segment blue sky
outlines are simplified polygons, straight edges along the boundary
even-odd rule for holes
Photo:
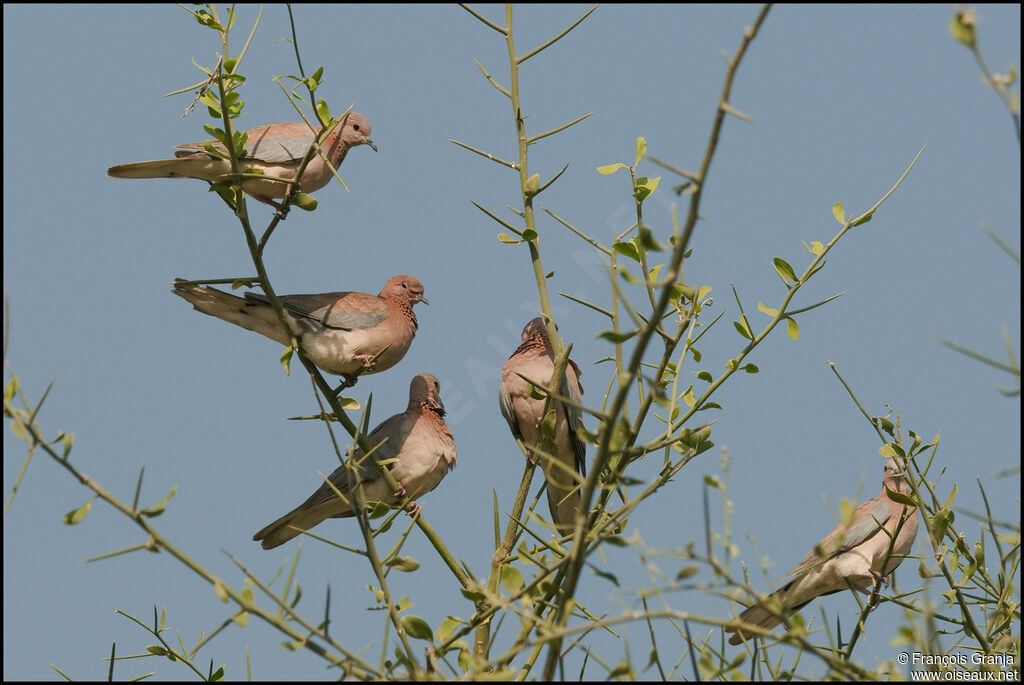
[[[713,312],[727,315],[704,339],[702,366],[717,374],[744,344],[728,322],[739,317],[731,283],[756,322],[758,300],[772,307],[784,294],[771,258],[807,264],[802,241],[826,241],[837,231],[832,205],[863,212],[888,189],[924,144],[919,164],[871,223],[847,235],[795,304],[804,306],[845,290],[843,298],[802,316],[797,343],[780,328],[749,358],[762,372],[733,377],[716,398],[715,449],[695,460],[628,522],[648,547],[669,551],[703,539],[702,476],[720,473],[720,446],[730,452],[731,529],[756,587],[768,590],[758,553],[772,559],[771,582],[787,571],[831,528],[840,497],[865,499],[879,491],[878,440],[825,363],[833,360],[872,414],[899,407],[905,425],[928,437],[941,433],[938,461],[948,466],[940,490],[959,484],[961,506],[981,509],[975,478],[983,480],[998,518],[1019,512],[1020,477],[991,478],[1020,462],[1019,400],[995,392],[1009,377],[938,345],[936,335],[1004,360],[1003,325],[1020,351],[1020,270],[978,227],[984,221],[1019,250],[1021,155],[1003,104],[982,84],[970,53],[948,36],[949,6],[784,6],[773,8],[738,73],[731,103],[756,121],[727,120],[706,189],[686,280],[713,288]],[[214,64],[217,37],[175,6],[4,5],[4,287],[12,320],[8,359],[32,398],[55,382],[38,420],[48,434],[75,432],[74,464],[128,501],[144,465],[143,501],[159,501],[173,485],[179,489],[156,526],[191,556],[239,588],[242,579],[222,548],[267,580],[296,551],[296,542],[267,553],[251,540],[253,532],[304,500],[337,463],[322,427],[284,419],[316,410],[307,377],[279,368],[280,345],[197,313],[169,291],[172,278],[239,277],[253,272],[238,223],[201,181],[122,181],[104,175],[111,164],[169,156],[175,144],[204,139],[205,111],[181,118],[190,96],[161,97],[201,78],[189,61]],[[506,82],[506,52],[500,37],[455,6],[298,6],[294,9],[304,65],[326,69],[321,94],[337,112],[352,104],[371,121],[379,152],[355,148],[341,170],[351,193],[334,183],[319,192],[316,213],[293,212],[272,239],[266,263],[277,292],[377,291],[392,274],[411,273],[423,281],[431,306],[417,308],[421,330],[404,360],[389,372],[363,378],[351,394],[362,401],[373,392],[374,423],[404,409],[410,377],[427,371],[439,377],[460,464],[423,503],[424,513],[455,554],[483,577],[490,561],[492,490],[508,512],[523,464],[496,403],[498,372],[538,305],[527,250],[498,243],[499,228],[470,202],[500,211],[519,197],[516,175],[448,142],[451,137],[511,159],[515,143],[511,107],[479,74],[474,58]],[[632,205],[625,176],[599,176],[596,165],[632,161],[636,137],[646,136],[649,153],[692,170],[700,163],[725,70],[720,50],[733,51],[756,6],[602,6],[565,40],[523,65],[522,90],[529,132],[541,132],[592,110],[592,118],[531,148],[531,169],[545,178],[572,164],[539,203],[604,241],[629,226]],[[76,678],[104,678],[111,641],[121,654],[138,653],[154,641],[114,609],[147,617],[160,606],[188,645],[231,615],[204,582],[166,554],[137,553],[89,565],[81,560],[143,541],[139,529],[101,502],[74,528],[60,522],[90,494],[41,454],[35,457],[4,523],[4,679],[55,679],[50,662]],[[371,572],[362,560],[309,540],[299,568],[305,614],[320,616],[326,584],[332,585],[333,636],[377,655],[383,615],[369,611]],[[297,118],[272,77],[296,72],[285,8],[268,5],[244,66],[245,127]],[[200,655],[244,678],[247,646],[256,678],[331,678],[319,658],[281,650],[279,634],[256,621],[224,631]],[[553,288],[602,303],[610,299],[603,269],[588,246],[541,213],[541,249]],[[434,628],[450,613],[468,619],[473,610],[431,547],[414,531],[406,550],[423,564],[416,574],[391,576],[396,595],[408,595]],[[611,367],[593,364],[610,352],[600,315],[561,299],[554,310],[563,338],[573,342],[587,401],[598,405]],[[634,547],[609,550],[607,565],[624,587],[585,574],[580,598],[595,613],[633,608],[650,572]],[[994,71],[1020,62],[1020,6],[981,6],[980,46]],[[524,52],[577,18],[580,6],[517,7],[517,43]],[[867,665],[896,657],[888,641],[903,612],[888,604],[875,611],[858,658]],[[657,235],[668,236],[674,177],[646,161],[640,173],[664,176],[644,213]],[[673,608],[725,618],[734,607],[697,591],[667,596]],[[121,663],[120,678],[156,670],[162,680],[187,677],[181,666],[155,660]],[[23,442],[4,432],[4,499],[23,461]],[[646,625],[624,627],[639,668],[648,660]],[[856,604],[843,593],[822,600],[829,614],[853,622]],[[348,545],[360,542],[357,527],[343,520],[316,529]],[[623,658],[623,643],[597,636],[592,644],[610,664]],[[232,41],[238,51],[256,14],[244,5]],[[674,632],[663,630],[658,644],[673,661],[682,649]],[[896,572],[901,588],[918,584],[915,561]],[[655,556],[648,561],[673,577],[680,562]],[[271,212],[250,202],[256,220],[269,222]],[[712,502],[713,525],[722,526],[721,505]],[[636,473],[655,474],[660,454]]]

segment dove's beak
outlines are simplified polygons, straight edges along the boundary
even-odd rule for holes
[[[370,147],[377,153],[378,149],[375,143],[369,137],[365,137],[363,142]]]

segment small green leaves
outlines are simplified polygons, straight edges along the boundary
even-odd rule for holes
[[[459,625],[463,625],[465,622],[459,618],[448,616],[434,633],[434,641],[440,643],[447,641],[450,636]]]
[[[67,525],[76,525],[84,519],[88,513],[95,498],[96,497],[92,497],[88,501],[78,508],[69,512],[63,517],[62,522]]]
[[[645,137],[638,137],[636,141],[636,159],[634,167],[638,165],[641,160],[646,155],[647,145]]]
[[[321,99],[317,99],[316,110],[320,120],[326,123],[331,121],[329,108],[325,100]],[[322,67],[318,70],[317,74],[322,73]],[[316,88],[316,83],[309,88],[314,89]]]
[[[624,333],[612,331],[606,331],[596,336],[614,343],[619,343],[624,342],[635,336],[639,331],[636,330]]]
[[[511,595],[518,594],[525,586],[525,582],[521,572],[516,568],[512,566],[505,566],[501,571],[501,582],[506,591]]]
[[[17,377],[12,377],[10,381],[5,386],[3,396],[5,400],[10,401],[15,397],[20,387],[19,382]]]
[[[214,584],[214,590],[220,600],[224,603],[228,603],[230,599],[230,596],[226,588],[221,581],[217,580]]]
[[[833,208],[833,214],[836,219],[841,225],[845,225],[847,222],[844,210],[841,202],[837,202]]]
[[[175,495],[178,486],[173,486],[167,495],[162,500],[155,504],[140,511],[140,514],[149,518],[157,517],[163,513],[169,500]]]
[[[305,211],[313,211],[317,208],[318,204],[317,200],[310,195],[301,192],[296,194],[292,197],[291,204]]]
[[[401,623],[402,627],[410,637],[423,640],[431,640],[433,637],[433,632],[426,621],[418,616],[409,615],[402,618]]]
[[[639,255],[635,244],[631,241],[623,241],[621,242],[617,242],[612,245],[612,249],[616,252],[633,260],[639,263],[640,261]]]
[[[753,336],[745,319],[741,321],[734,321],[733,324],[735,328],[739,333],[743,337],[748,340],[752,340]]]
[[[776,257],[773,260],[775,270],[787,285],[791,282],[796,282],[797,278],[791,266],[783,259]]]
[[[636,184],[634,190],[634,196],[637,202],[641,203],[656,190],[660,181],[660,177],[651,178],[645,177],[636,178]]]
[[[418,561],[411,557],[395,557],[385,562],[385,565],[401,572],[412,572],[418,569],[420,565]]]
[[[681,581],[691,577],[697,574],[699,570],[696,565],[690,565],[684,567],[677,573],[676,578],[676,582]]]
[[[871,211],[854,221],[851,225],[854,227],[867,223],[873,218],[874,211]]]
[[[539,174],[535,173],[528,178],[523,189],[523,192],[526,197],[531,197],[535,195],[539,192],[540,184],[540,179]]]
[[[192,11],[195,18],[199,24],[213,29],[219,31],[224,31],[223,27],[217,22],[216,22],[211,13],[206,10]]]
[[[285,347],[280,356],[280,363],[286,372],[286,375],[290,375],[290,362],[294,351],[293,347],[289,345],[290,346]]]
[[[557,414],[555,409],[550,409],[545,416],[540,427],[541,435],[548,440],[554,441],[555,437],[555,428],[557,420]]]
[[[805,246],[808,251],[815,256],[821,256],[824,252],[824,245],[819,241],[812,241],[810,244],[804,243]]]
[[[523,240],[514,238],[505,233],[499,233],[497,237],[500,242],[511,245],[516,245],[524,242]]]
[[[763,304],[760,300],[758,303],[758,310],[765,314],[769,316],[774,317],[778,315],[778,309],[770,308]]]
[[[976,34],[975,30],[976,16],[976,10],[966,10],[962,8],[957,8],[949,26],[950,33],[955,40],[968,47],[974,49],[976,42]]]
[[[619,163],[608,165],[596,167],[598,172],[603,175],[609,175],[614,173],[620,169],[629,168],[626,164]]]
[[[790,317],[786,317],[787,325],[787,333],[790,338],[794,341],[798,340],[799,334],[799,327],[797,323],[794,319]]]
[[[73,445],[75,437],[73,433],[62,434],[60,437],[63,448],[63,459],[67,460]]]

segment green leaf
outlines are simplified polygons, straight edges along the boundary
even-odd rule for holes
[[[554,408],[549,409],[542,422],[540,428],[542,436],[548,440],[555,441],[555,428],[557,420],[557,413]]]
[[[595,567],[591,567],[591,571],[596,575],[609,581],[613,583],[616,587],[620,587],[620,583],[615,575],[609,572],[603,571]]]
[[[759,368],[752,363],[748,363],[742,368],[746,373],[751,374],[755,374],[759,372]]]
[[[17,393],[20,387],[19,382],[17,377],[13,377],[5,386],[3,395],[5,400],[11,401]]]
[[[149,518],[157,517],[163,513],[169,500],[175,495],[178,486],[173,486],[166,496],[159,502],[147,508],[140,511],[140,514]]]
[[[433,632],[425,620],[417,616],[411,615],[407,615],[402,618],[401,623],[402,627],[410,637],[425,640],[432,640],[433,636]]]
[[[656,190],[660,181],[660,177],[656,177],[652,179],[647,177],[641,177],[636,179],[636,183],[634,191],[634,196],[638,202],[642,202]]]
[[[953,38],[962,44],[970,48],[974,47],[976,43],[975,23],[976,19],[976,12],[973,10],[965,10],[958,7],[948,27]]]
[[[819,256],[824,253],[824,245],[819,241],[812,241],[808,246],[805,242],[805,246],[809,252],[816,256]]]
[[[852,226],[858,226],[869,222],[873,217],[874,211],[872,211],[859,218],[852,223]]]
[[[957,486],[958,485],[954,484],[950,493],[944,505],[945,508],[949,508],[955,500],[957,492]]]
[[[314,73],[311,77],[314,83],[318,85],[321,81],[324,70],[324,66],[320,66]],[[329,121],[329,119],[325,117],[324,121]],[[322,100],[319,102],[323,102]]]
[[[535,230],[527,228],[523,231],[522,236],[522,240],[527,241],[537,240],[537,234]]]
[[[693,576],[697,574],[699,570],[696,565],[691,565],[683,567],[677,574],[676,579],[677,582]]]
[[[601,541],[611,544],[618,547],[628,547],[629,543],[621,537],[612,535],[613,536],[606,536],[601,538]]]
[[[639,254],[635,245],[631,242],[617,242],[612,245],[612,250],[637,262],[640,262]]]
[[[760,300],[758,303],[758,310],[765,314],[769,316],[774,317],[778,315],[778,310],[774,308],[770,308],[763,304]]]
[[[842,206],[841,202],[837,202],[834,206],[832,211],[834,216],[838,222],[842,225],[846,225],[846,219],[844,210]]]
[[[322,121],[327,122],[331,121],[329,107],[324,99],[318,99],[317,102],[316,109],[319,116]],[[318,83],[314,80],[313,90],[317,87]],[[322,72],[322,67],[318,72]]]
[[[894,443],[887,443],[882,446],[878,450],[881,456],[889,458],[896,458],[896,452],[893,448]]]
[[[412,572],[418,569],[420,565],[413,557],[398,557],[388,560],[385,565],[402,572]]]
[[[607,331],[600,333],[598,337],[614,343],[619,343],[624,342],[636,335],[638,331],[634,330],[626,333],[618,333],[614,331]]]
[[[902,504],[913,507],[917,507],[917,503],[911,495],[893,491],[886,487],[887,496],[893,501]]]
[[[528,197],[532,197],[538,193],[540,186],[540,178],[538,173],[536,173],[527,178],[523,189],[524,195]]]
[[[786,317],[787,325],[787,333],[790,338],[795,341],[798,339],[799,333],[799,327],[797,323],[794,319],[790,317]]]
[[[204,123],[203,127],[206,132],[212,137],[226,146],[228,145],[228,137],[226,131]]]
[[[635,166],[642,160],[646,153],[647,147],[647,143],[645,137],[638,137],[636,141],[636,161],[634,165]]]
[[[741,336],[751,341],[753,337],[745,324],[745,322],[741,323],[740,321],[733,321],[734,326]]]
[[[614,173],[620,169],[624,168],[628,168],[625,164],[619,163],[609,165],[596,167],[598,172],[603,175],[609,175]]]
[[[228,603],[230,599],[229,593],[221,581],[217,580],[214,584],[214,590],[220,600],[224,603]]]
[[[465,622],[455,617],[448,616],[434,632],[434,641],[441,644],[447,640],[459,625],[463,625]]]
[[[338,400],[341,406],[341,408],[347,411],[354,411],[359,410],[361,406],[359,402],[353,398],[339,397],[338,396]]]
[[[294,350],[291,346],[285,347],[280,356],[280,363],[286,372],[286,375],[290,375],[290,363]]]
[[[148,652],[154,655],[161,656],[167,656],[168,654],[167,650],[161,646],[157,645],[151,645],[146,647]]]
[[[88,513],[95,498],[96,497],[92,497],[88,501],[78,508],[67,513],[62,520],[65,525],[76,525],[84,519]]]
[[[62,437],[63,453],[62,458],[66,460],[68,457],[73,445],[75,437],[73,433],[69,433],[67,434],[63,434]]]
[[[500,233],[497,237],[500,242],[511,245],[516,245],[524,242],[523,240],[514,238],[505,233]]]
[[[317,200],[310,195],[301,192],[294,195],[291,201],[291,204],[305,211],[313,211],[317,208],[318,204]]]
[[[774,268],[784,281],[788,282],[797,280],[796,276],[791,266],[783,259],[777,257],[773,259]]]
[[[469,600],[475,603],[486,599],[486,595],[482,592],[463,588],[460,590],[461,594]]]
[[[506,591],[511,595],[518,594],[525,586],[525,582],[522,573],[516,568],[512,566],[505,566],[501,571],[501,582]]]
[[[698,372],[697,377],[698,378],[705,381],[709,383],[713,382],[713,377],[711,373],[705,370],[701,370],[703,371]]]

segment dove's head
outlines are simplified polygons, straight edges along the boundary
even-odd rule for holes
[[[400,302],[407,302],[410,306],[418,302],[423,302],[429,304],[428,300],[424,297],[424,289],[419,280],[412,276],[406,274],[402,274],[389,279],[379,294],[381,298],[396,300]]]
[[[525,342],[537,336],[541,337],[544,340],[548,342],[549,338],[544,318],[542,317],[536,317],[527,323],[522,332],[522,342]]]
[[[446,411],[440,397],[440,384],[436,377],[428,373],[421,373],[413,378],[410,387],[409,407],[418,406],[436,411],[443,416]]]
[[[371,133],[371,127],[369,121],[362,115],[353,111],[348,116],[346,121],[342,123],[341,138],[348,148],[359,145],[367,145],[377,152],[377,147],[370,137]]]

